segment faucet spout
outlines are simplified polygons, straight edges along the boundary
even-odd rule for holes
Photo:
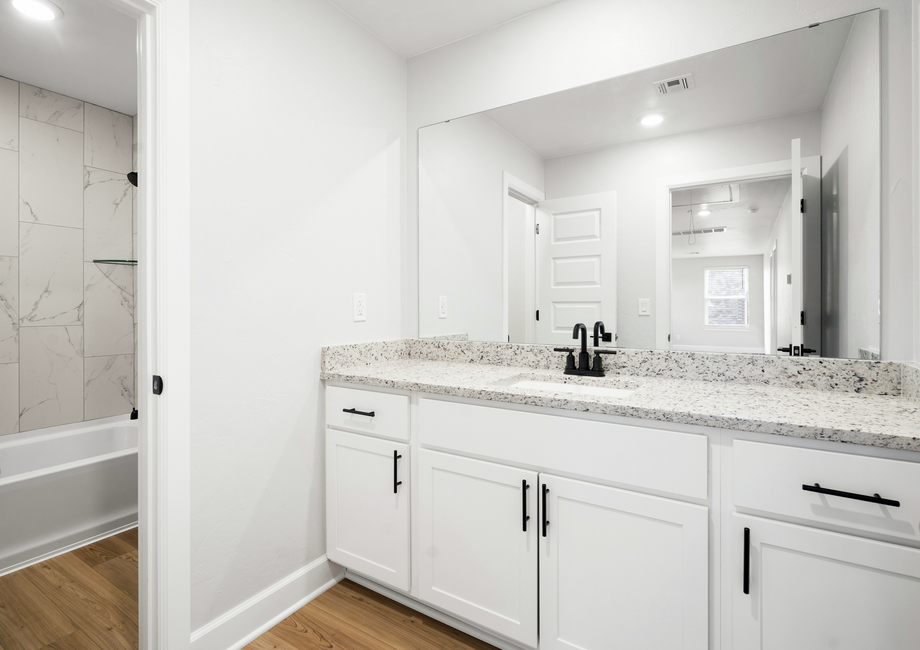
[[[598,321],[594,324],[593,337],[593,344],[595,348],[599,346],[601,341],[606,333],[604,324],[602,321]]]
[[[587,349],[587,327],[582,323],[577,323],[573,329],[573,339],[578,339],[581,334],[581,350],[579,354],[578,370],[588,370],[590,367],[589,355]]]

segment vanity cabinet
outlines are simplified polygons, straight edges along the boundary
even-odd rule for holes
[[[327,391],[326,467],[327,529],[327,556],[331,560],[361,573],[383,584],[404,591],[410,590],[410,449],[408,443],[382,438],[380,434],[408,440],[408,396],[331,387]],[[352,431],[373,431],[377,436]],[[346,432],[333,426],[353,429]],[[350,410],[358,411],[364,415],[346,412]],[[405,420],[399,416],[404,410]]]
[[[537,645],[538,585],[538,557],[537,474],[532,471],[423,449],[419,453],[419,500],[420,596],[432,605],[533,648]]]
[[[757,517],[736,514],[732,516],[733,554],[733,650],[812,650],[816,648],[834,648],[838,650],[915,650],[920,644],[920,619],[917,608],[920,603],[920,549]]]
[[[701,506],[545,474],[540,475],[541,504],[546,490],[545,509],[541,515],[540,564],[540,649],[561,650],[621,648],[656,650],[671,648],[705,650],[708,646],[708,508]],[[543,535],[543,521],[549,521]]]

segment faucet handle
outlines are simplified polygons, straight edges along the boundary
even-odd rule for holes
[[[575,368],[574,348],[559,347],[561,348],[554,348],[554,351],[561,352],[567,352],[566,363],[566,370],[574,370]]]
[[[617,354],[617,350],[607,349],[603,349],[597,348],[599,349],[595,349],[595,354]]]
[[[574,352],[574,348],[561,347],[557,347],[553,349],[555,350],[553,351],[560,352],[565,352],[572,353]]]

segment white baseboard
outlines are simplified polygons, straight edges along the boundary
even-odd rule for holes
[[[764,347],[742,347],[720,346],[690,345],[683,345],[672,343],[671,350],[676,351],[703,352],[725,353],[746,354],[765,354]]]
[[[404,593],[392,590],[348,569],[347,579],[367,588],[425,615],[502,650],[526,650],[526,648],[502,637],[497,636],[483,630],[471,624],[440,611],[425,604]]]
[[[343,568],[331,562],[324,555],[316,560],[272,585],[206,625],[193,632],[191,636],[191,650],[238,650],[283,620],[344,578],[345,572]]]
[[[8,566],[0,567],[0,576],[9,574],[64,554],[120,533],[138,527],[136,511],[133,515],[119,518],[101,525],[94,526],[89,529],[76,534],[68,535],[53,542],[41,545],[37,551],[38,555],[32,556]]]

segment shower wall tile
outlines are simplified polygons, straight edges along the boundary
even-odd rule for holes
[[[19,264],[20,286],[20,323],[21,327],[59,325],[81,325],[83,318],[83,232],[79,229],[22,223],[20,230],[20,255]]]
[[[20,376],[20,430],[25,431],[83,420],[84,392],[83,327],[33,327],[21,329]]]
[[[96,259],[130,259],[133,252],[131,184],[123,174],[86,167],[84,175],[84,261]]]
[[[20,221],[78,228],[83,227],[83,136],[79,133],[69,129],[21,118],[20,187]]]
[[[0,255],[9,256],[18,256],[19,200],[18,196],[19,188],[19,154],[14,151],[0,149]]]
[[[90,104],[85,104],[84,148],[84,165],[125,174],[131,171],[132,157],[132,117]]]
[[[19,432],[19,364],[0,364],[0,435]]]
[[[19,106],[19,113],[22,117],[82,132],[84,128],[84,102],[23,83],[20,85]]]
[[[0,365],[19,362],[19,321],[18,308],[19,300],[18,257],[0,257]]]
[[[17,151],[19,147],[19,83],[6,78],[0,77],[0,149],[5,149]]]
[[[129,266],[97,264],[90,262],[84,264],[85,302],[84,320],[85,334],[85,345],[84,356],[89,357],[134,354],[134,315],[133,282],[134,268]]]
[[[88,420],[128,413],[133,409],[135,403],[134,384],[134,355],[105,356],[84,359],[84,419]]]

